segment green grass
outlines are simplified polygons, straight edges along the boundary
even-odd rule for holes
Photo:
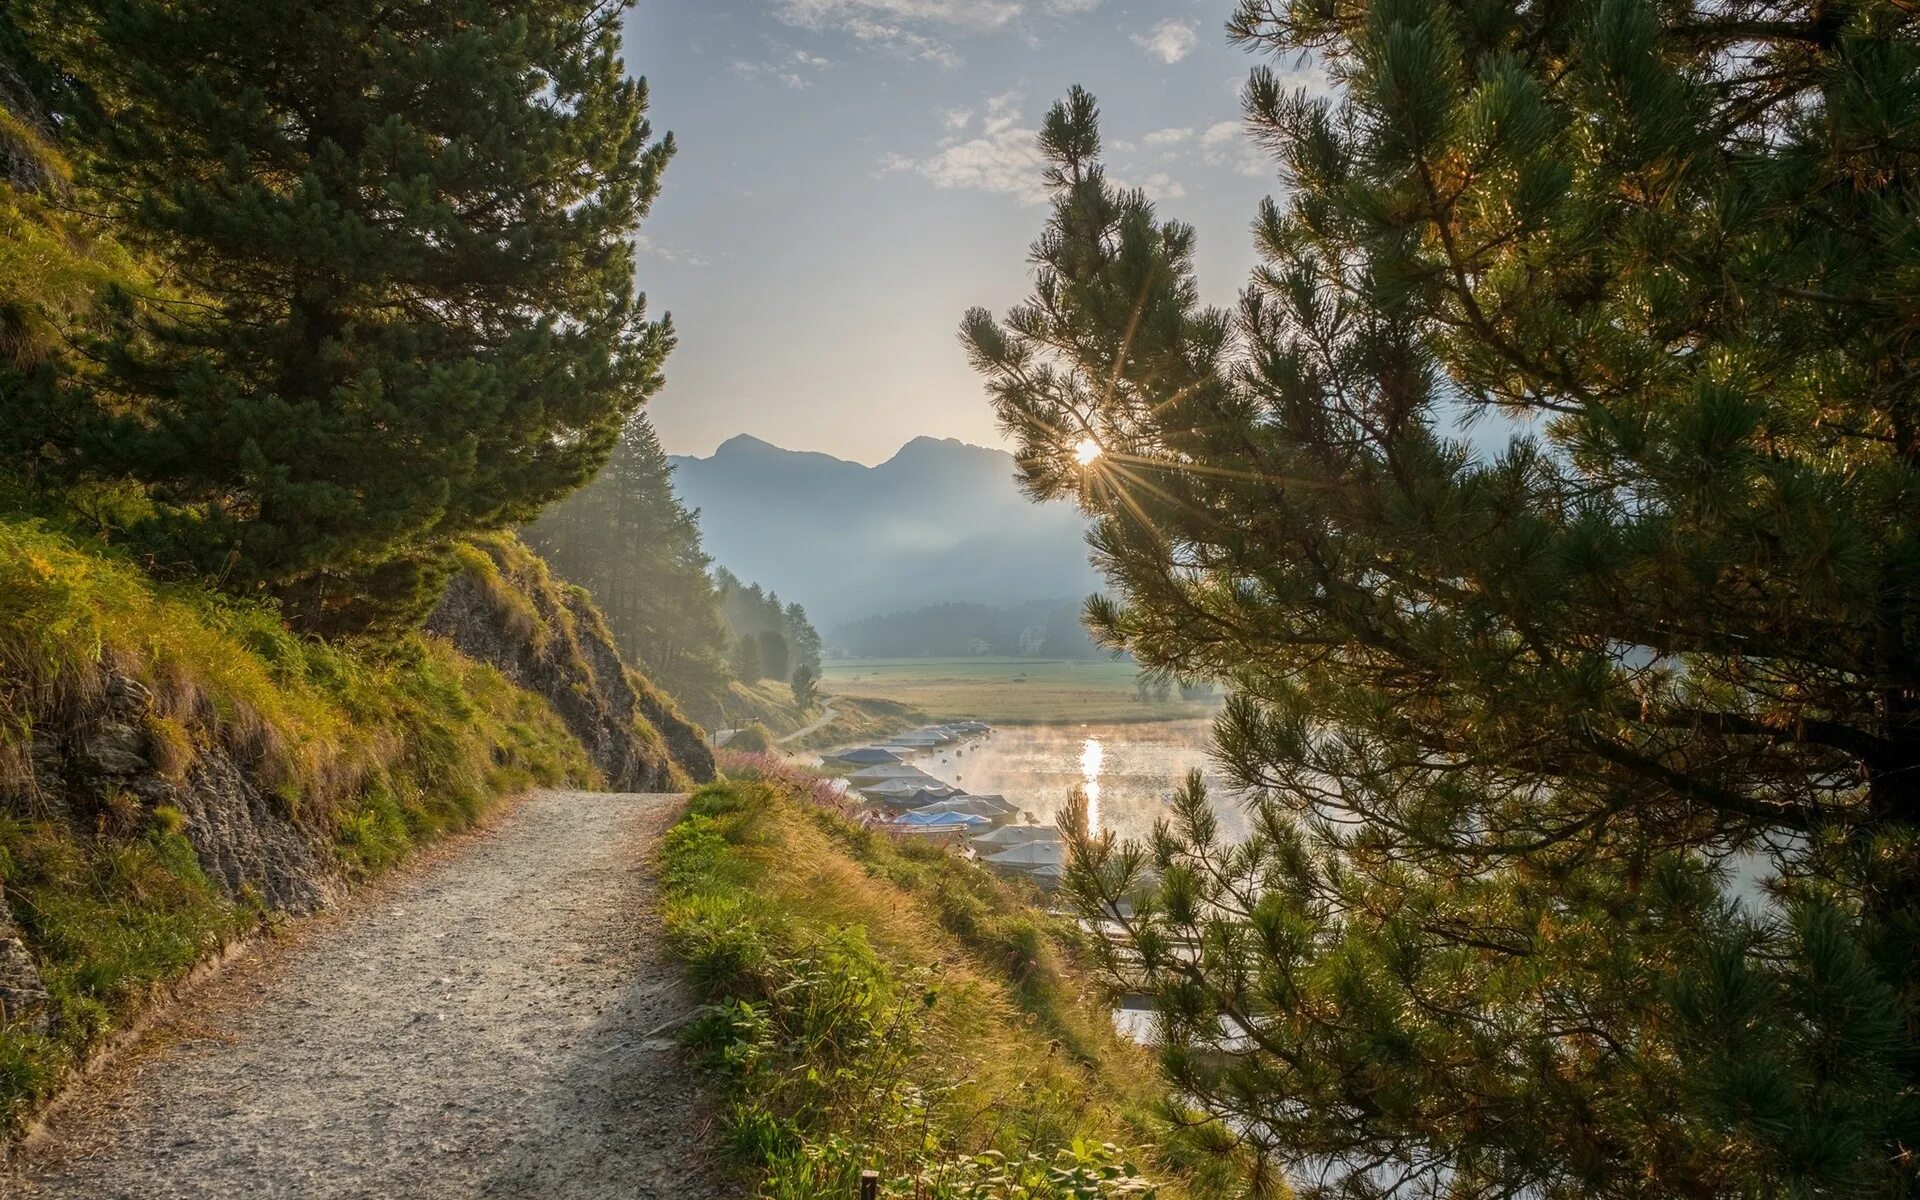
[[[785,748],[794,751],[877,741],[891,734],[927,724],[930,719],[926,713],[914,707],[894,701],[862,696],[832,695],[825,698],[825,704],[831,706],[835,714],[832,720],[806,736],[787,743]]]
[[[874,740],[892,733],[927,723],[927,714],[912,706],[885,699],[823,692],[813,705],[803,706],[797,703],[789,683],[765,679],[749,686],[736,680],[730,684],[726,702],[726,724],[739,729],[759,724],[788,751]],[[804,737],[781,742],[820,720],[830,706],[835,714],[828,723]]]
[[[755,722],[736,731],[727,744],[728,748],[738,753],[747,754],[757,754],[771,752],[775,746],[773,735],[763,723]]]
[[[157,584],[131,564],[99,548],[33,522],[0,518],[0,888],[47,982],[55,1023],[52,1037],[0,1028],[0,1134],[9,1130],[56,1089],[65,1072],[146,1002],[155,986],[172,980],[266,915],[249,897],[228,898],[202,875],[175,811],[117,792],[82,797],[63,815],[35,794],[28,751],[34,731],[72,731],[98,710],[111,677],[132,678],[153,694],[146,730],[157,769],[183,779],[199,755],[225,753],[293,819],[331,841],[348,876],[369,876],[405,858],[417,845],[467,826],[496,799],[536,783],[590,782],[592,767],[546,703],[435,639],[416,636],[376,650],[331,646],[296,637],[267,609],[225,601],[193,586]]]
[[[1116,722],[1179,719],[1207,715],[1213,703],[1182,701],[1177,694],[1170,701],[1141,701],[1136,690],[1137,668],[1132,662],[1106,660],[1050,660],[1015,658],[833,660],[824,665],[822,687],[831,692],[870,696],[910,706],[938,719],[971,718],[999,723]]]
[[[734,680],[723,698],[725,725],[735,728],[744,728],[754,724],[762,725],[773,736],[783,736],[804,727],[817,719],[821,711],[819,704],[804,707],[796,701],[790,683],[766,678],[751,685]]]
[[[1164,1092],[1149,1056],[1114,1033],[1101,991],[1079,967],[1079,933],[987,874],[927,846],[892,842],[802,798],[803,788],[775,780],[731,780],[701,789],[663,848],[667,935],[708,1001],[689,1036],[718,1094],[729,1159],[746,1179],[740,1193],[787,1200],[840,1200],[856,1194],[859,1171],[877,1169],[889,1196],[940,1197],[1196,1196],[1217,1194],[1231,1177],[1231,1153],[1223,1139],[1188,1133],[1176,1142],[1164,1117]]]

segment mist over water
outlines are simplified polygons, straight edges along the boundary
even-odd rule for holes
[[[1246,818],[1234,793],[1209,755],[1211,722],[1205,718],[1160,722],[999,727],[986,741],[938,751],[914,762],[924,770],[973,794],[1002,794],[1043,823],[1053,823],[1075,785],[1087,789],[1092,824],[1130,838],[1144,838],[1169,807],[1169,798],[1194,768],[1202,771],[1225,837],[1238,840],[1246,833]]]

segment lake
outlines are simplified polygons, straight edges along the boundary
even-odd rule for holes
[[[936,751],[913,760],[915,766],[972,794],[1002,794],[1043,823],[1052,823],[1075,785],[1087,788],[1093,825],[1132,838],[1144,837],[1167,810],[1169,797],[1195,768],[1203,771],[1225,836],[1236,840],[1245,834],[1245,820],[1232,792],[1209,757],[1210,719],[1185,719],[1157,722],[1097,723],[1000,727],[984,740]]]

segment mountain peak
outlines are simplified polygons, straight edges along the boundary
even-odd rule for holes
[[[749,434],[743,433],[734,436],[721,443],[714,452],[715,457],[727,454],[741,454],[775,452],[784,452],[781,448]]]
[[[687,456],[674,456],[675,462],[780,458],[796,462],[804,460],[822,465],[837,463],[851,469],[873,470],[897,463],[923,464],[929,462],[997,462],[1008,457],[1005,451],[981,446],[955,438],[923,435],[912,438],[878,467],[869,467],[826,452],[788,449],[747,433],[740,433],[722,442],[708,459],[700,460]]]
[[[1071,505],[1033,505],[1015,487],[1013,463],[1005,452],[948,438],[917,437],[877,468],[815,452],[785,450],[745,434],[722,444],[711,457],[675,459],[675,489],[686,504],[698,510],[706,549],[718,564],[804,604],[820,628],[882,612],[906,611],[937,603],[974,602],[1000,606],[1094,590],[1100,585],[1084,548],[1085,518]]]
[[[966,463],[1001,460],[1007,456],[1004,451],[976,445],[954,438],[939,438],[928,436],[919,436],[906,443],[882,467],[902,462],[918,463],[931,461],[938,462]]]

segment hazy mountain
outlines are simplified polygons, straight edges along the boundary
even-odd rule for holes
[[[1019,493],[1010,454],[949,439],[916,438],[886,462],[872,468],[819,453],[788,451],[743,434],[722,444],[710,458],[674,458],[676,489],[687,504],[698,509],[706,548],[719,564],[803,604],[818,628],[955,600],[1005,606],[1097,591],[1100,580],[1087,561],[1084,518],[1068,504],[1035,505]]]

